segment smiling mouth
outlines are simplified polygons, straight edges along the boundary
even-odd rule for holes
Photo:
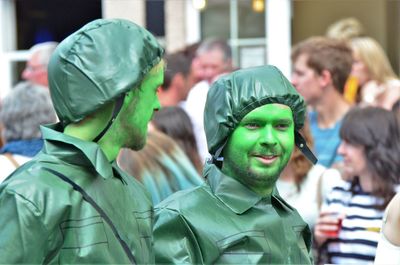
[[[255,158],[260,162],[267,165],[274,163],[278,158],[280,156],[276,155],[254,155]]]

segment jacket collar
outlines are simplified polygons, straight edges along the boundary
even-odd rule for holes
[[[213,164],[206,164],[203,174],[207,181],[213,193],[220,201],[237,214],[242,214],[259,203],[266,204],[271,204],[275,207],[277,207],[287,212],[292,212],[294,209],[281,198],[275,185],[272,192],[268,197],[262,197],[235,179],[223,174],[218,167]]]
[[[109,178],[113,176],[113,163],[109,162],[99,145],[93,142],[85,141],[65,134],[61,132],[61,123],[41,126],[42,135],[45,141],[44,145],[43,152],[47,154],[51,154],[56,156],[64,161],[77,165],[93,167],[99,175],[105,179]],[[61,144],[63,148],[60,148]]]

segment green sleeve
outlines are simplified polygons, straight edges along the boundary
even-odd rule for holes
[[[0,251],[1,263],[12,264],[30,263],[31,264],[43,263],[46,255],[47,247],[47,232],[40,218],[41,213],[38,210],[33,203],[12,191],[3,190],[0,196]]]
[[[156,210],[156,215],[154,229],[155,255],[156,264],[204,264],[200,248],[195,234],[183,216],[175,211],[167,209],[163,209],[159,210]]]

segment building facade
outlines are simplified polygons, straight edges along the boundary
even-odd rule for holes
[[[400,27],[400,1],[384,0],[309,0],[305,1],[295,0],[93,0],[89,1],[73,0],[0,0],[0,69],[1,73],[0,84],[0,98],[5,96],[12,86],[17,82],[25,60],[29,54],[27,50],[39,37],[53,37],[58,42],[87,22],[96,18],[125,18],[143,26],[153,32],[165,47],[167,52],[172,52],[209,37],[227,38],[232,48],[235,67],[246,67],[264,64],[273,64],[279,67],[287,77],[291,73],[290,50],[292,45],[305,38],[315,35],[323,35],[330,24],[341,18],[353,16],[360,20],[366,28],[366,34],[377,39],[387,52],[395,70],[399,73],[400,51],[400,35],[398,31]],[[44,25],[50,34],[43,34],[41,30]],[[36,30],[35,36],[31,33]]]

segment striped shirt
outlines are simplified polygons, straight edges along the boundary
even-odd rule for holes
[[[381,227],[384,210],[379,210],[374,207],[383,204],[383,199],[375,197],[369,193],[363,192],[359,184],[352,184],[344,181],[342,184],[333,188],[332,192],[328,195],[326,203],[323,207],[325,210],[342,213],[346,215],[345,219],[342,222],[342,226],[337,239],[331,239],[327,241],[327,253],[331,263],[336,264],[364,264],[373,263],[379,238],[379,231]]]

